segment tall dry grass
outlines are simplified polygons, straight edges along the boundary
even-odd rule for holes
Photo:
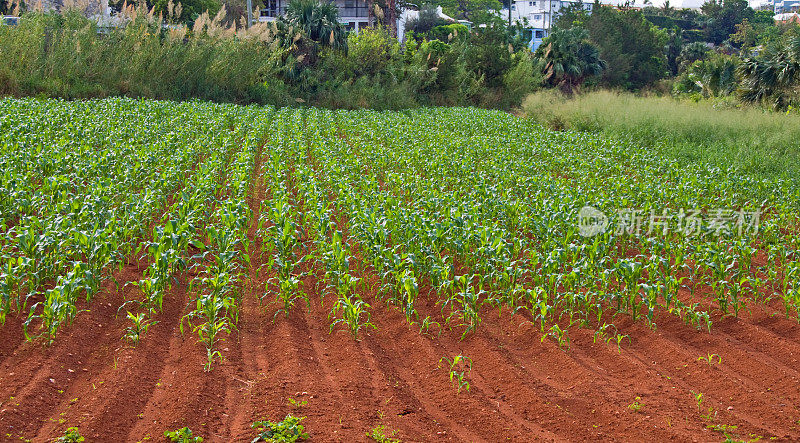
[[[226,25],[224,8],[214,18],[204,14],[196,20],[192,29],[171,22],[171,17],[155,16],[152,10],[126,5],[119,19],[126,26],[117,28],[99,28],[97,24],[85,17],[78,7],[59,14],[34,12],[26,14],[17,27],[0,26],[0,94],[21,96],[28,95],[42,95],[69,98],[85,98],[123,95],[152,98],[182,100],[194,98],[231,102],[277,102],[270,94],[276,93],[265,86],[262,79],[269,70],[277,47],[272,44],[274,31],[266,24],[254,26],[248,29],[236,24]],[[178,5],[169,7],[170,14],[180,15]]]
[[[523,102],[523,111],[527,117],[553,129],[598,132],[614,137],[628,139],[652,147],[662,154],[672,156],[678,161],[709,161],[724,167],[731,166],[762,174],[800,176],[800,117],[796,113],[787,115],[753,107],[738,107],[731,102],[681,101],[668,97],[645,97],[607,91],[596,91],[568,99],[553,91],[542,91],[528,96]]]

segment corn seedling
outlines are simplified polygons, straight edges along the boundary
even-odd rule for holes
[[[158,321],[155,321],[147,317],[147,313],[134,314],[127,310],[127,318],[131,321],[132,325],[126,328],[123,339],[129,342],[134,346],[138,345],[143,336],[146,334],[150,327],[158,323]]]
[[[450,359],[446,357],[442,357],[439,362],[439,367],[446,366],[451,383],[456,387],[458,395],[463,390],[469,391],[470,387],[469,381],[467,380],[472,368],[472,360],[468,357],[462,355],[458,355]]]
[[[420,323],[420,334],[426,334],[430,332],[431,327],[436,326],[439,331],[439,336],[441,333],[442,325],[438,322],[432,320],[430,316],[425,317]]]
[[[594,335],[593,341],[597,343],[598,339],[608,344],[613,342],[617,345],[618,352],[621,352],[621,345],[622,341],[627,337],[630,342],[630,337],[626,334],[624,335],[619,333],[615,326],[612,324],[604,324],[598,328]],[[613,331],[609,330],[613,328]]]
[[[642,400],[641,397],[637,396],[634,400],[628,407],[630,410],[637,413],[641,411],[641,409],[644,407],[644,403],[640,400]]]
[[[702,412],[702,402],[703,404],[705,398],[703,393],[698,392],[690,391],[693,396],[698,409],[698,413]]]
[[[205,346],[207,351],[207,359],[205,370],[210,372],[214,360],[222,360],[222,355],[216,348],[217,343],[223,339],[219,334],[228,333],[235,329],[238,318],[238,309],[236,301],[238,297],[238,290],[231,279],[232,275],[223,272],[213,277],[208,277],[194,281],[202,288],[195,302],[196,309],[185,316],[181,321],[180,330],[183,334],[184,320]]]
[[[565,350],[570,350],[571,342],[568,333],[567,329],[563,329],[557,324],[553,324],[548,332],[543,335],[542,336],[540,341],[543,343],[546,338],[550,337],[554,339],[560,349]]]
[[[332,332],[336,325],[341,324],[345,324],[354,339],[358,339],[358,334],[362,328],[369,328],[376,329],[375,325],[369,322],[371,315],[367,310],[371,306],[366,303],[357,295],[350,296],[340,296],[334,305],[332,313],[337,312],[342,316],[336,320],[331,324],[330,331]]]
[[[717,354],[708,353],[706,356],[702,356],[698,357],[697,361],[701,361],[711,366],[715,364],[721,364],[722,360],[721,356]]]

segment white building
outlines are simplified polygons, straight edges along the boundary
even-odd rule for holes
[[[402,10],[399,18],[397,30],[397,37],[400,42],[405,41],[405,27],[408,22],[419,18],[420,11],[413,7],[409,7]],[[438,17],[452,23],[460,23],[470,27],[471,23],[465,20],[456,20],[444,13],[441,6],[436,6],[436,13]]]
[[[536,50],[541,43],[542,39],[546,37],[555,23],[562,10],[580,5],[585,11],[592,11],[592,3],[584,2],[577,0],[513,0],[511,7],[511,21],[521,24],[526,28],[526,39],[530,39],[530,46],[532,50]],[[508,8],[503,8],[500,13],[504,20],[508,20],[509,12]]]
[[[773,7],[774,5],[774,14],[782,14],[796,12],[800,11],[800,0],[774,0]]]
[[[341,23],[344,24],[346,29],[358,32],[358,30],[370,26],[370,20],[368,8],[368,4],[366,0],[333,0],[338,8]],[[259,10],[259,14],[257,18],[260,22],[267,22],[276,20],[279,17],[284,15],[290,0],[265,0],[265,5]]]

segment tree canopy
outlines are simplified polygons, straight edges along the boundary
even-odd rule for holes
[[[588,30],[588,39],[598,47],[600,56],[608,65],[602,74],[602,84],[613,87],[624,87],[630,89],[639,89],[664,77],[668,70],[665,48],[668,42],[668,35],[662,32],[646,19],[640,11],[630,10],[622,10],[602,5],[595,5],[591,14],[581,10],[572,10],[562,16],[557,23],[558,28],[580,27]]]
[[[559,87],[564,93],[569,95],[579,88],[588,77],[599,75],[607,65],[601,60],[598,49],[588,41],[589,34],[586,30],[578,27],[568,29],[557,29],[549,36],[544,39],[536,54],[544,63],[542,70],[545,82],[552,86]]]

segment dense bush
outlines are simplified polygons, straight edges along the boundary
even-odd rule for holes
[[[420,9],[417,17],[407,21],[405,25],[405,31],[412,36],[416,35],[424,38],[431,30],[439,26],[445,26],[449,23],[444,19],[438,16],[436,7],[429,5],[424,5]]]
[[[469,32],[467,27],[465,25],[458,23],[453,23],[445,25],[440,25],[432,28],[428,36],[431,39],[436,39],[444,41],[449,41],[455,38],[466,38]]]
[[[601,81],[604,86],[637,90],[650,85],[668,75],[668,66],[664,51],[668,37],[644,17],[640,11],[632,10],[618,10],[610,6],[596,5],[590,15],[581,10],[572,11],[560,17],[557,23],[558,28],[582,27],[589,32],[589,40],[598,47],[601,59],[606,62],[608,68],[603,71]]]
[[[699,59],[690,64],[676,80],[675,85],[675,92],[685,94],[699,94],[706,98],[731,95],[736,90],[738,83],[736,73],[739,62],[739,58],[715,53],[706,59]]]
[[[578,90],[587,78],[599,75],[605,67],[605,62],[599,58],[599,50],[587,40],[588,32],[584,29],[576,27],[568,29],[557,29],[543,41],[536,54],[543,64],[542,69],[545,82],[551,86],[560,88],[563,93],[569,95]]]
[[[162,29],[160,21],[140,10],[138,17],[122,29],[99,36],[97,26],[76,11],[63,14],[26,14],[18,27],[0,27],[0,94],[57,96],[68,98],[79,98],[123,95],[184,100],[196,97],[219,101],[244,102],[268,102],[270,92],[261,86],[261,74],[268,67],[273,51],[261,41],[268,36],[259,30],[236,33],[230,30],[219,30],[217,22],[204,15],[198,19],[193,30],[180,27]]]
[[[800,103],[800,95],[797,90],[800,83],[800,36],[787,36],[784,40],[768,45],[763,52],[747,58],[741,63],[739,72],[742,78],[741,99],[747,103],[758,103],[767,104],[778,110],[784,110],[790,107],[797,107]]]
[[[342,36],[329,18],[308,9],[305,0],[298,19],[258,25],[245,29],[226,24],[224,7],[214,19],[205,14],[196,18],[191,28],[176,23],[165,27],[162,19],[142,9],[130,8],[123,12],[127,26],[98,33],[98,26],[77,12],[26,14],[18,27],[0,27],[0,95],[39,95],[70,98],[83,98],[121,95],[178,100],[197,98],[225,102],[295,105],[302,103],[345,108],[366,107],[388,109],[433,105],[471,105],[508,108],[518,106],[524,96],[537,86],[529,50],[510,44],[507,30],[494,26],[469,33],[463,25],[445,26],[441,31],[458,38],[412,40],[403,46],[382,27]]]

